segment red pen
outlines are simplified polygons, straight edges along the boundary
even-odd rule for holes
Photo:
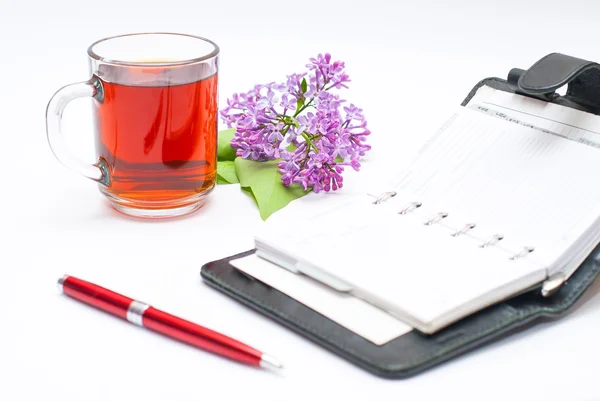
[[[229,337],[159,310],[149,305],[72,276],[66,275],[58,280],[58,286],[61,292],[71,297],[140,326],[194,346],[240,362],[267,368],[281,369],[283,365],[273,357]]]

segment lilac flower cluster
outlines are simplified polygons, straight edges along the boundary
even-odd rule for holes
[[[278,166],[284,185],[299,184],[306,190],[311,187],[315,192],[335,190],[342,187],[344,166],[349,166],[358,171],[360,167],[359,159],[371,148],[365,142],[370,132],[361,109],[351,104],[344,106],[345,101],[331,90],[348,87],[349,77],[344,70],[344,62],[338,61],[332,62],[330,54],[319,54],[315,59],[311,57],[307,72],[289,75],[286,82],[257,85],[247,93],[234,94],[227,102],[227,107],[221,111],[221,116],[228,126],[237,128],[231,143],[237,155],[250,160],[263,161],[280,159]]]

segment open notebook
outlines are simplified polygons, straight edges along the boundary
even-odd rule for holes
[[[413,162],[395,176],[386,192],[366,195],[313,218],[324,222],[297,227],[293,232],[265,232],[255,238],[257,255],[294,274],[307,276],[334,291],[356,298],[425,333],[432,333],[485,307],[539,286],[547,296],[570,276],[600,240],[600,186],[593,184],[600,169],[600,127],[593,115],[482,86],[466,107],[460,107],[437,132],[426,141]],[[336,227],[335,233],[321,230],[317,227]],[[261,271],[256,269],[254,275],[261,279]],[[277,281],[269,283],[277,289]]]

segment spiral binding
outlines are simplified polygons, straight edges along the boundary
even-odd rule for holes
[[[476,224],[472,223],[468,223],[461,229],[455,231],[451,236],[458,236],[462,234],[464,234],[469,231],[476,227]]]
[[[444,212],[439,212],[429,218],[424,224],[426,225],[430,225],[434,224],[447,217],[448,215],[448,213]]]
[[[384,192],[377,197],[373,204],[379,204],[388,199],[397,195],[398,194],[394,191],[387,191],[389,192]]]
[[[489,246],[494,245],[498,242],[505,238],[504,237],[502,234],[497,234],[493,235],[484,242],[481,246],[483,248],[485,248]]]
[[[422,203],[420,202],[410,202],[409,204],[405,206],[402,210],[397,213],[401,214],[406,214],[422,206]]]
[[[536,249],[533,247],[525,246],[522,251],[516,254],[509,258],[511,260],[515,260],[523,257],[534,251]]]
[[[480,245],[481,248],[486,248],[494,245],[505,238],[503,234],[494,234]],[[405,215],[421,207],[423,203],[416,201],[406,204],[397,214]],[[424,225],[432,225],[438,223],[449,215],[447,212],[438,212],[430,217],[427,221],[424,222]],[[467,223],[462,228],[458,229],[450,235],[454,237],[457,237],[465,234],[476,227],[476,223]],[[380,204],[388,199],[397,195],[397,191],[387,191],[380,194],[372,204]],[[522,251],[515,254],[508,259],[512,260],[516,260],[524,257],[534,251],[535,247],[525,246]]]

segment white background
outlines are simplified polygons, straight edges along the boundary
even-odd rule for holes
[[[374,377],[206,286],[198,275],[203,263],[252,248],[252,233],[264,226],[252,201],[235,186],[217,187],[204,208],[189,217],[171,221],[149,222],[126,218],[109,208],[92,182],[79,177],[55,160],[46,143],[44,115],[48,99],[61,85],[89,78],[85,50],[91,42],[110,35],[144,31],[171,31],[203,35],[216,41],[221,46],[220,105],[233,93],[302,69],[308,58],[324,51],[345,62],[353,83],[345,96],[364,108],[371,129],[373,150],[360,173],[348,172],[345,190],[335,195],[309,196],[274,217],[279,223],[290,221],[296,210],[306,212],[357,192],[380,177],[389,176],[482,77],[505,76],[511,67],[526,68],[548,52],[557,51],[592,60],[600,60],[600,3],[593,1],[356,1],[228,1],[176,0],[22,1],[0,0],[0,307],[0,400],[94,400],[321,399],[481,399],[600,400],[598,377],[600,354],[600,285],[596,284],[573,314],[557,322],[540,325],[438,367],[409,380],[391,381]],[[185,346],[122,322],[58,294],[54,281],[65,272],[129,295],[242,340],[285,361],[287,368],[281,375],[251,368]],[[93,156],[89,101],[77,101],[65,112],[66,126],[80,156]]]

